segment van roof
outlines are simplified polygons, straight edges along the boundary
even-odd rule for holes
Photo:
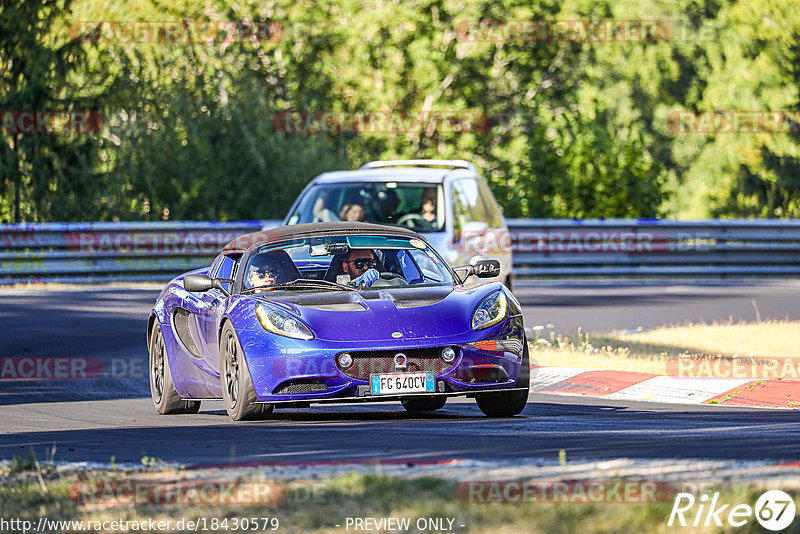
[[[470,177],[476,177],[475,173],[465,169],[418,167],[398,167],[368,169],[347,171],[335,171],[323,173],[315,178],[311,183],[318,184],[326,184],[356,182],[416,182],[441,184],[447,175]]]

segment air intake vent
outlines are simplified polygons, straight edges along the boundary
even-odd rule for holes
[[[349,351],[353,361],[352,365],[345,369],[339,368],[342,373],[352,378],[369,381],[372,374],[382,374],[400,372],[432,372],[438,375],[454,365],[443,362],[441,355],[442,347],[430,347],[432,348],[365,351]],[[396,369],[395,357],[401,351],[406,357],[406,367],[402,370]]]
[[[500,383],[509,381],[508,375],[502,367],[494,365],[479,365],[460,370],[455,378],[460,381],[471,383]]]
[[[176,334],[180,342],[191,355],[197,358],[201,357],[198,349],[191,334],[189,324],[189,320],[192,314],[186,309],[178,307],[173,311],[173,322]]]
[[[325,391],[328,389],[326,384],[316,381],[300,380],[294,380],[281,383],[273,392],[273,394],[297,394],[319,392]]]
[[[395,300],[395,306],[398,308],[412,308],[428,306],[436,304],[443,299],[418,299],[416,300]]]
[[[320,310],[329,311],[336,311],[340,312],[353,311],[365,311],[364,307],[358,303],[348,302],[342,302],[344,303],[322,304],[303,304],[307,307]]]

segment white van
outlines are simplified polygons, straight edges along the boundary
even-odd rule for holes
[[[510,236],[500,209],[490,189],[473,164],[463,160],[398,160],[394,161],[372,161],[353,171],[336,171],[324,173],[314,178],[298,196],[284,221],[284,225],[342,220],[355,220],[406,227],[424,235],[453,267],[489,258],[501,261],[501,278],[510,289],[513,278]]]

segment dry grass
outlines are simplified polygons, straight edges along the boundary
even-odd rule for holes
[[[800,346],[800,322],[782,321],[768,321],[758,323],[716,324],[698,324],[675,327],[663,327],[650,331],[611,337],[580,334],[572,337],[551,335],[541,336],[531,344],[531,356],[533,363],[546,366],[574,367],[644,372],[659,374],[674,374],[674,364],[677,358],[688,358],[695,362],[706,360],[711,363],[721,360],[735,360],[749,364],[776,358],[791,358],[800,357],[796,348]]]
[[[646,356],[632,353],[629,347],[617,346],[608,343],[609,339],[584,336],[573,338],[557,336],[551,339],[540,338],[532,344],[531,353],[532,363],[536,365],[563,367],[577,367],[591,369],[610,369],[622,371],[630,371],[665,374],[666,358]]]
[[[769,322],[729,324],[702,324],[677,327],[660,328],[646,332],[619,336],[616,338],[624,342],[632,342],[656,345],[671,345],[689,352],[709,354],[767,357],[800,357],[800,322],[786,321],[767,321]]]
[[[0,517],[25,519],[35,524],[41,516],[54,520],[112,521],[120,519],[130,521],[172,521],[171,533],[177,531],[176,522],[180,520],[196,522],[203,517],[208,531],[316,533],[336,534],[346,532],[346,518],[408,518],[413,526],[419,518],[449,518],[454,520],[453,531],[461,533],[511,534],[534,532],[563,533],[668,532],[664,524],[672,506],[672,495],[665,495],[659,502],[638,504],[591,504],[563,503],[485,504],[466,502],[458,491],[457,482],[439,478],[401,479],[372,475],[346,475],[319,481],[286,481],[286,500],[272,504],[225,505],[211,504],[137,504],[85,505],[70,499],[71,489],[79,481],[100,483],[112,480],[141,479],[144,475],[103,470],[62,475],[46,469],[42,477],[31,471],[0,472]],[[721,486],[720,502],[755,503],[762,490],[752,486]],[[258,518],[258,528],[234,529],[234,521],[245,518]],[[192,473],[150,473],[149,478],[191,477]],[[262,528],[264,518],[277,518],[279,529]],[[113,533],[124,531],[109,524],[99,531]],[[226,519],[225,527],[211,529],[213,523]],[[797,493],[789,489],[791,497],[799,504]],[[67,526],[59,532],[80,532]],[[710,529],[689,529],[688,532],[706,532]],[[409,532],[425,532],[430,530],[418,530],[412,526]]]

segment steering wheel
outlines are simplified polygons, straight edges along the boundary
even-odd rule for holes
[[[432,226],[431,222],[427,221],[421,214],[417,213],[408,213],[410,214],[403,215],[397,222],[398,225],[407,227],[412,229],[419,228],[429,228]]]
[[[407,286],[408,284],[404,278],[399,274],[387,271],[381,271],[380,274],[380,279],[373,283],[372,287],[390,287]]]

